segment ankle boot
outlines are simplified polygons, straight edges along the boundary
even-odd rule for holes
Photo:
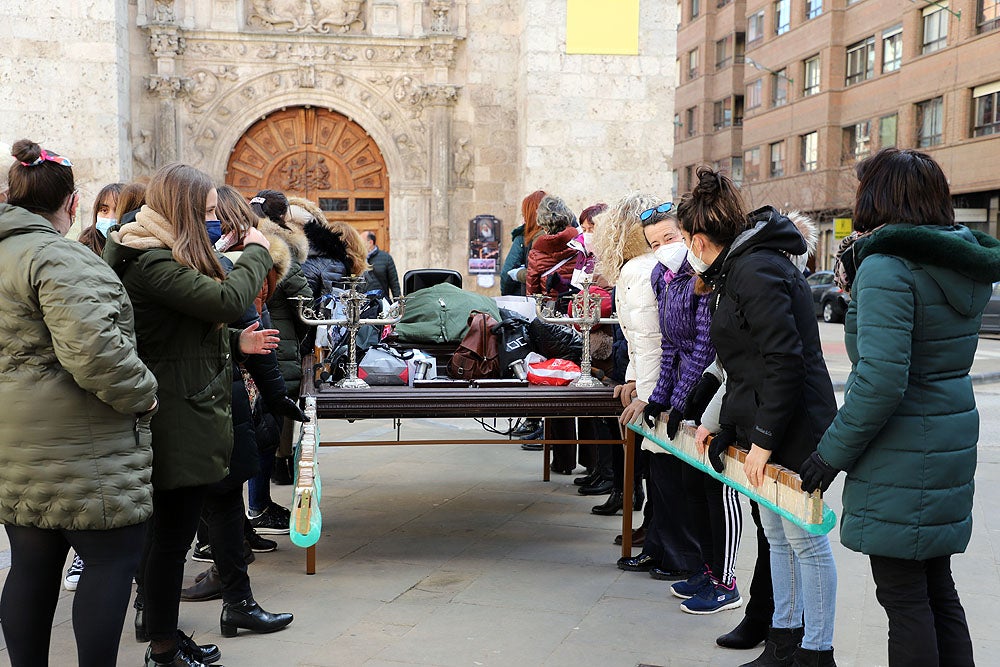
[[[238,603],[224,603],[220,621],[221,634],[225,637],[235,637],[239,628],[259,633],[268,633],[281,630],[292,622],[294,616],[289,613],[272,614],[264,610],[250,597]]]
[[[761,655],[753,661],[746,663],[740,667],[789,667],[793,665],[795,651],[803,637],[804,628],[776,628],[770,627],[764,650]]]
[[[800,646],[795,649],[793,663],[794,667],[837,667],[833,655],[834,652],[832,648],[825,651],[816,651],[805,649]]]
[[[623,507],[623,495],[621,491],[613,491],[609,496],[605,503],[593,507],[591,511],[593,514],[607,516],[615,515],[622,511]]]
[[[222,598],[223,586],[217,567],[213,565],[207,570],[196,578],[196,583],[188,588],[182,589],[180,596],[181,600],[190,601],[207,601]]]
[[[752,649],[767,639],[768,629],[768,624],[753,620],[745,615],[738,626],[731,631],[717,638],[716,643],[721,647],[740,650]]]

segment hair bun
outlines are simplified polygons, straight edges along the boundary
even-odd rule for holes
[[[697,169],[696,174],[698,179],[698,183],[693,192],[699,197],[713,199],[720,194],[721,186],[721,178],[719,173],[707,166],[702,166]]]
[[[30,164],[36,161],[41,155],[41,147],[36,143],[27,139],[23,139],[15,142],[11,149],[11,155],[20,162]]]

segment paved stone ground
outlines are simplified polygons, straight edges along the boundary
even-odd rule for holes
[[[297,620],[281,633],[222,639],[218,629],[221,602],[181,603],[181,626],[200,641],[219,643],[227,666],[447,667],[456,666],[632,667],[636,665],[739,665],[755,657],[756,652],[733,652],[714,646],[714,637],[730,629],[743,616],[739,609],[701,618],[681,613],[665,582],[615,569],[619,548],[612,545],[621,517],[597,517],[588,512],[595,501],[577,495],[570,478],[556,475],[551,483],[541,482],[541,454],[523,451],[515,444],[330,448],[321,451],[324,526],[315,576],[304,576],[304,552],[279,536],[279,552],[260,555],[250,569],[256,598],[270,611],[294,611]],[[982,385],[976,389],[983,420],[973,539],[966,554],[954,558],[955,575],[969,618],[978,658],[983,665],[1000,652],[1000,620],[995,612],[1000,599],[1000,517],[989,511],[1000,499],[1000,385]],[[834,544],[839,580],[835,644],[838,664],[850,667],[886,665],[886,618],[877,603],[866,558]],[[73,593],[62,592],[53,630],[51,664],[76,665],[70,616]],[[474,421],[407,421],[408,437],[484,438]],[[366,439],[392,437],[389,422],[321,423],[327,437]],[[129,613],[118,665],[141,665],[144,646],[132,640]],[[739,560],[739,582],[748,582],[755,548],[753,530],[746,530]],[[839,515],[840,480],[827,496]],[[290,487],[274,487],[275,499],[288,503]],[[191,562],[186,569],[189,584],[204,564]],[[1000,361],[987,356],[983,372],[1000,370]],[[0,532],[0,557],[6,556],[6,537]],[[986,353],[1000,348],[996,341],[982,346]],[[10,664],[0,644],[0,665]]]

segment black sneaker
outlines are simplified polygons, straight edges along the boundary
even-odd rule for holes
[[[252,528],[257,532],[261,534],[289,534],[290,510],[280,506],[272,502],[266,509],[257,515],[249,517]]]
[[[196,544],[191,556],[192,560],[200,562],[214,563],[214,560],[210,543],[203,544]]]
[[[259,535],[253,530],[249,535],[247,535],[246,539],[252,550],[254,552],[262,553],[275,551],[278,545],[276,541],[264,538]]]

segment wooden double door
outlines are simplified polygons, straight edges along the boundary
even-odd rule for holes
[[[389,251],[389,180],[384,160],[376,144],[363,128],[346,117],[330,110],[311,107],[293,107],[274,112],[253,124],[240,139],[231,153],[226,172],[226,182],[249,198],[262,189],[280,190],[287,195],[306,198],[318,204],[328,218],[346,221],[360,232],[375,231],[379,248]]]

